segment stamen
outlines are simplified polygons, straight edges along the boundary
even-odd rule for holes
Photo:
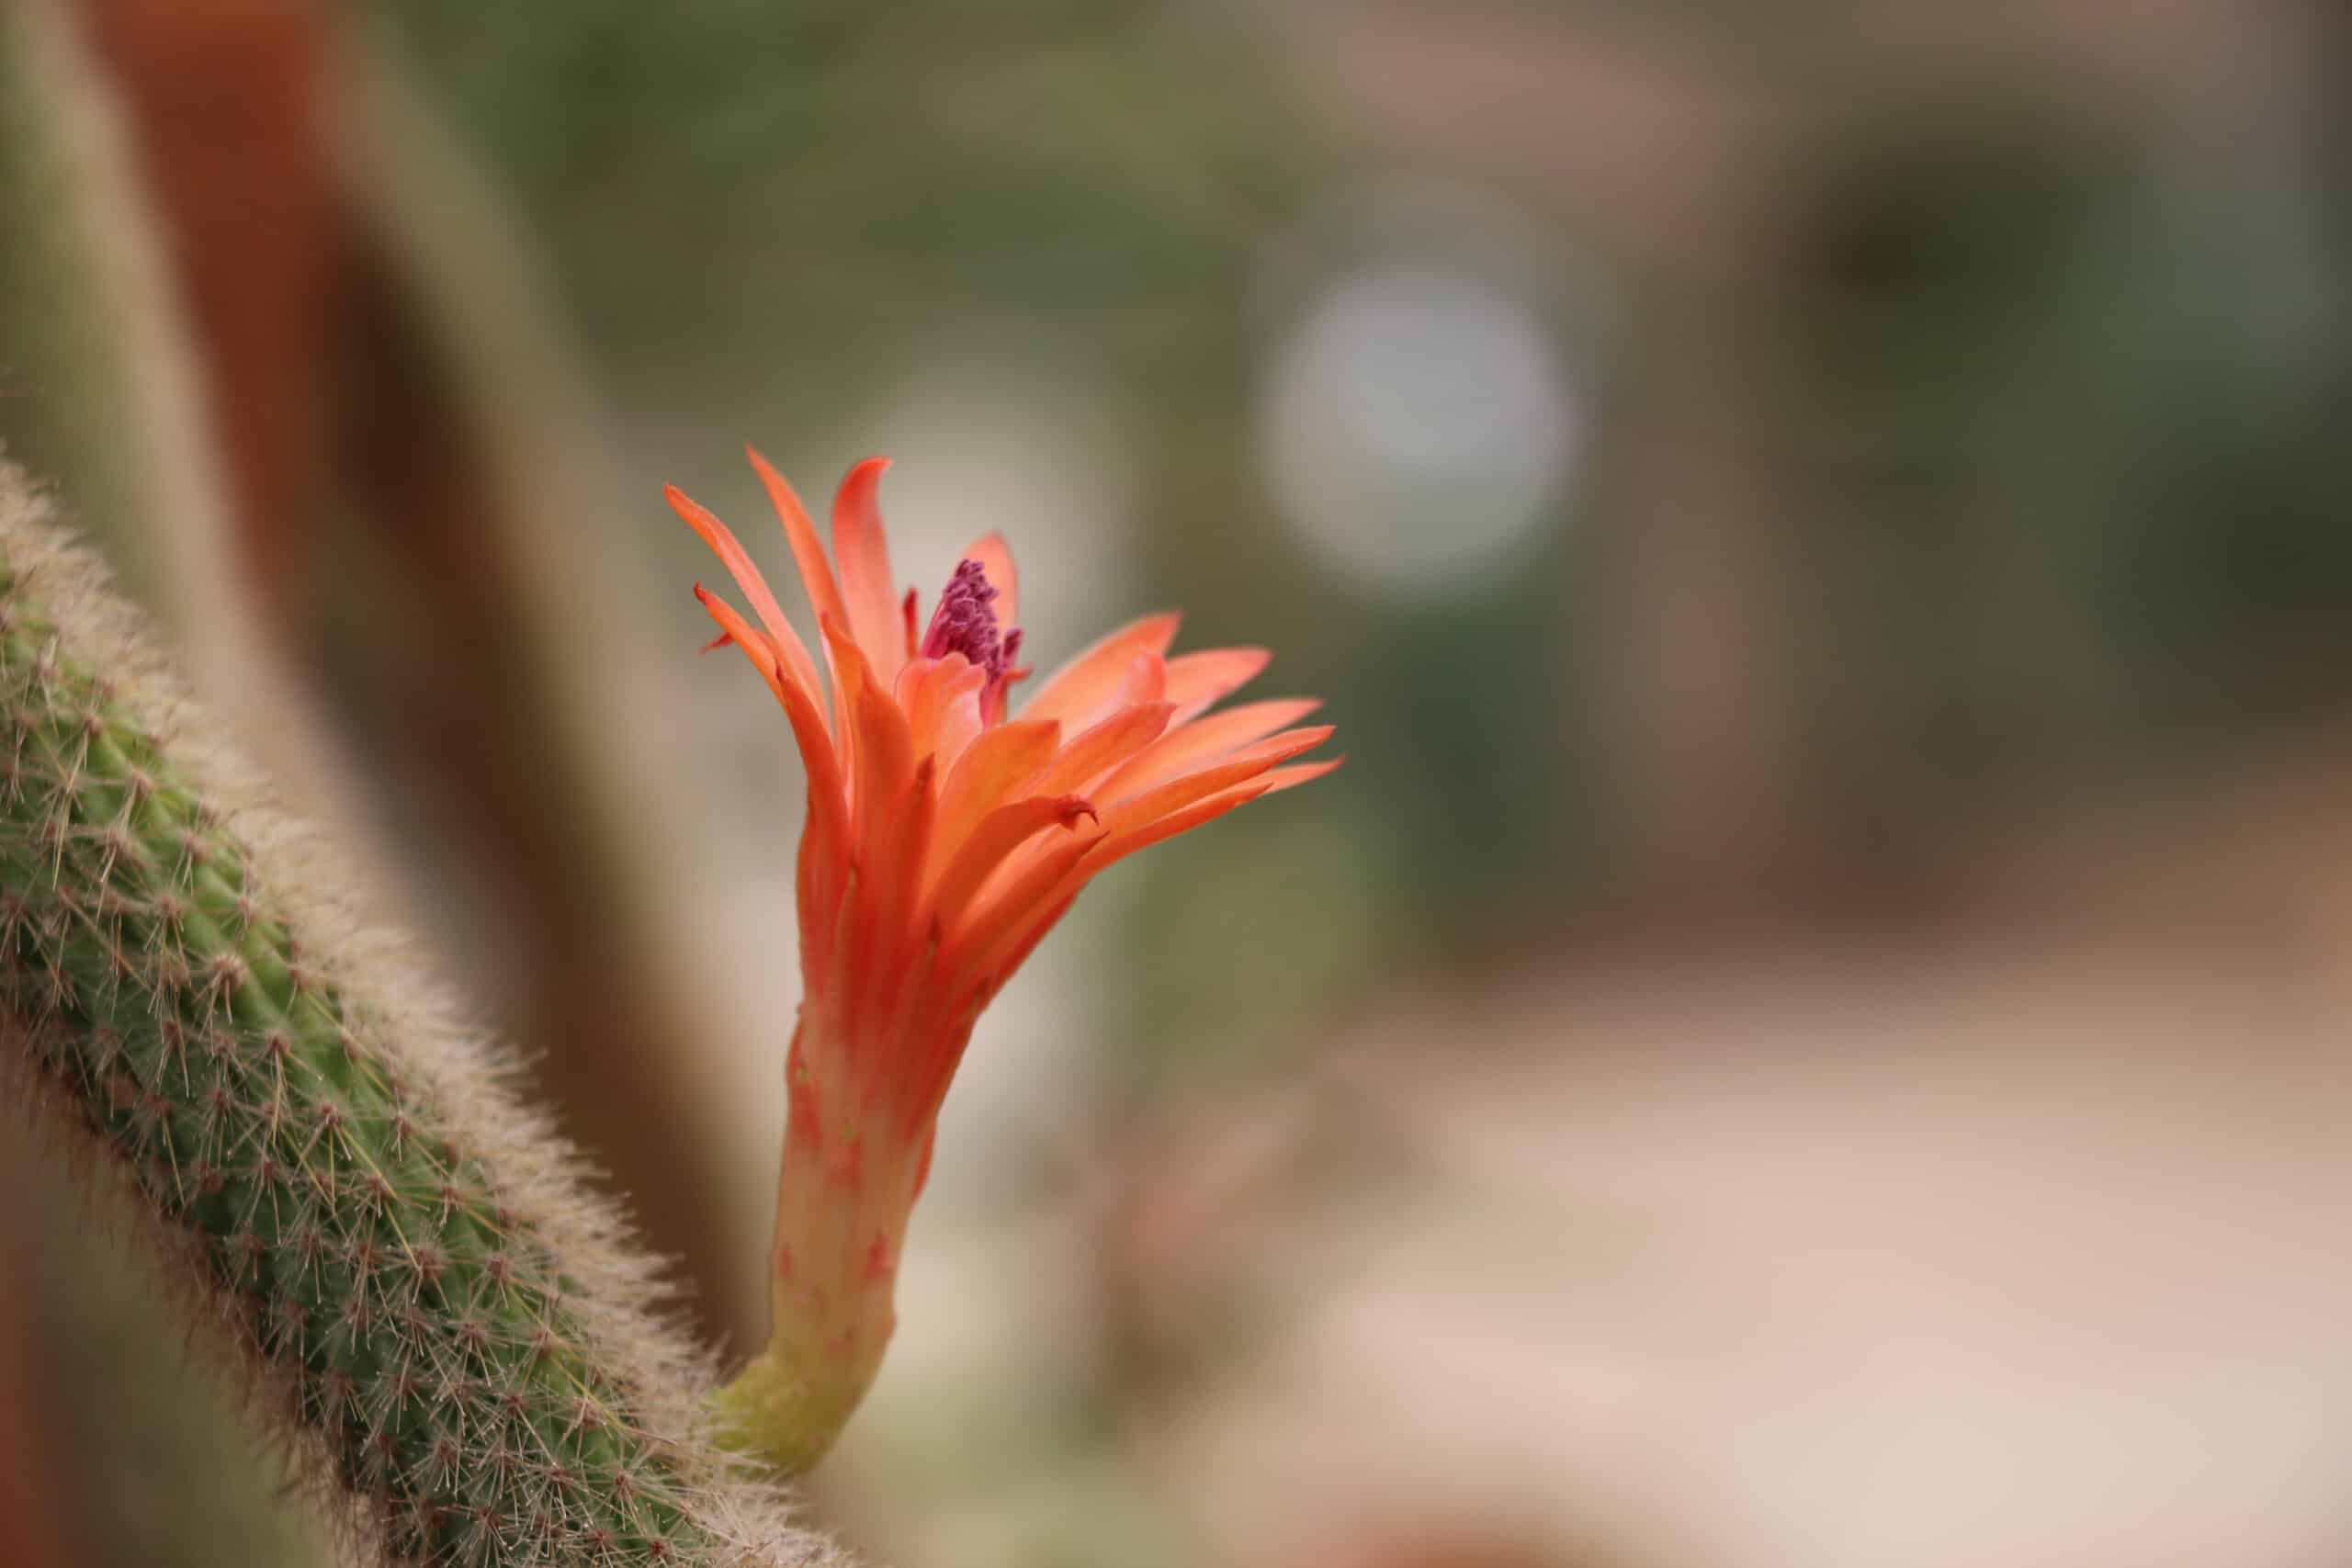
[[[962,654],[975,666],[984,670],[991,685],[1002,680],[1018,646],[1019,629],[1007,636],[1001,631],[992,605],[999,591],[988,581],[982,562],[967,558],[960,561],[940,597],[921,649],[922,657],[938,660],[952,652]]]

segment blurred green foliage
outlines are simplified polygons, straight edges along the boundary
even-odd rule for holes
[[[856,385],[900,367],[942,326],[973,313],[1038,311],[1087,333],[1123,374],[1195,392],[1230,354],[1244,248],[1257,228],[1296,198],[1302,168],[1242,39],[1179,7],[1034,0],[978,7],[871,7],[842,0],[804,4],[701,3],[665,7],[654,26],[643,7],[616,2],[483,7],[456,0],[379,0],[402,41],[547,241],[576,319],[628,405],[658,393],[664,414],[819,422]]]
[[[1844,127],[1822,152],[1791,356],[1806,416],[1804,450],[1822,496],[1810,551],[1827,631],[1807,680],[1832,708],[1828,733],[1867,761],[1848,774],[1852,801],[1935,810],[1963,792],[2089,761],[2200,750],[2339,706],[2352,685],[2352,531],[2344,526],[2352,465],[2341,414],[2352,388],[2352,263],[2341,193],[2312,164],[2270,165],[2264,149],[2224,145],[2191,158],[2173,139],[2127,138],[2052,104],[2029,114],[1989,104]]]

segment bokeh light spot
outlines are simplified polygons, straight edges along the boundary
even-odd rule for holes
[[[1468,263],[1438,256],[1388,256],[1349,271],[1307,302],[1276,346],[1260,407],[1261,453],[1284,518],[1329,566],[1383,594],[1446,597],[1473,590],[1503,569],[1515,547],[1543,521],[1579,444],[1583,418],[1546,324],[1519,294]]]

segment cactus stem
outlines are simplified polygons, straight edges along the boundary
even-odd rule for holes
[[[279,1416],[357,1508],[384,1562],[840,1564],[834,1547],[785,1521],[781,1501],[717,1448],[701,1400],[711,1369],[663,1320],[654,1271],[543,1122],[514,1100],[506,1059],[449,1007],[398,942],[356,916],[361,877],[237,765],[158,664],[89,561],[62,538],[22,479],[0,464],[0,1004],[13,1070],[30,1070],[134,1190],[198,1298],[219,1303],[230,1343],[282,1391]]]

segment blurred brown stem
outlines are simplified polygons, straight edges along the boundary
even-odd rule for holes
[[[16,1568],[63,1568],[68,1560],[56,1512],[57,1486],[49,1468],[47,1445],[42,1442],[31,1371],[32,1351],[28,1317],[17,1300],[17,1277],[26,1255],[7,1205],[0,1203],[0,1561]]]

